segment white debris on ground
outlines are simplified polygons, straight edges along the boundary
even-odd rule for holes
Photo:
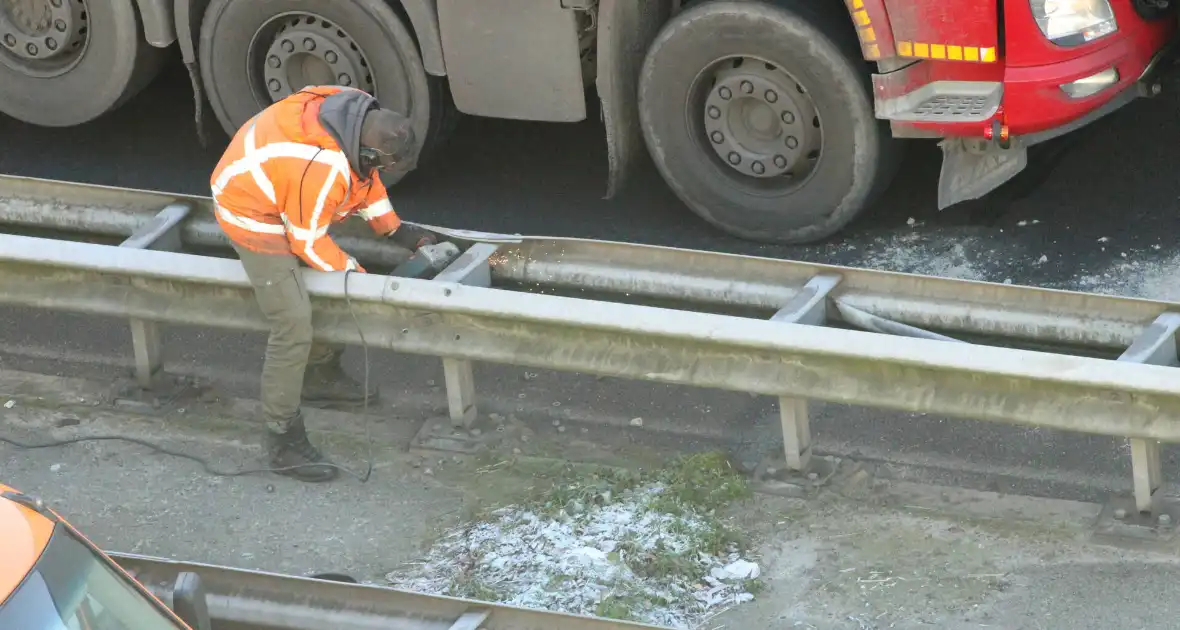
[[[859,267],[907,273],[973,280],[987,280],[989,266],[996,257],[995,247],[991,243],[973,236],[947,235],[939,233],[911,232],[877,237],[868,242],[848,243],[835,246],[833,252],[846,253],[855,251],[858,260],[854,266]]]
[[[1037,285],[1062,289],[1180,302],[1180,254],[1169,255],[1160,244],[1137,247],[1121,246],[1105,235],[1096,239],[1095,247],[1107,253],[1087,269],[1077,269],[1073,278],[1056,280],[1020,278],[1014,280],[1011,276],[1025,268],[1046,268],[1058,263],[1060,256],[1004,240],[1002,235],[981,235],[932,230],[924,232],[901,233],[875,237],[868,241],[839,245],[832,248],[831,254],[856,254],[857,261],[853,266],[958,279]],[[1013,262],[1021,260],[1031,263],[1023,267]],[[1028,226],[1036,224],[1037,220],[1028,220]]]
[[[760,574],[759,564],[742,557],[733,543],[725,544],[717,522],[690,509],[662,511],[658,505],[663,487],[650,485],[626,492],[619,501],[561,510],[551,515],[527,507],[511,506],[494,511],[489,518],[450,532],[432,547],[424,562],[407,571],[391,573],[388,578],[395,587],[426,593],[468,597],[532,608],[625,619],[674,628],[694,628],[721,611],[754,598],[748,589]],[[723,547],[720,553],[711,553],[709,547]]]
[[[1180,255],[1162,257],[1157,255],[1112,264],[1101,273],[1081,276],[1071,282],[1069,288],[1083,291],[1169,301],[1180,301],[1180,283],[1177,279],[1180,275]]]

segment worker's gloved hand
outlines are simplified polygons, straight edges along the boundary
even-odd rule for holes
[[[437,243],[437,238],[433,233],[421,228],[407,224],[403,224],[389,236],[390,240],[400,246],[412,251],[417,251],[420,247]]]

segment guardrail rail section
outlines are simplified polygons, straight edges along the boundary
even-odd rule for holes
[[[429,595],[386,587],[308,578],[129,554],[108,552],[112,559],[164,602],[171,602],[173,586],[181,572],[193,572],[200,577],[213,627],[262,628],[277,630],[371,630],[382,628],[405,630],[669,630],[652,625],[532,609],[443,596]]]
[[[1126,438],[1130,439],[1134,502],[1113,512],[1142,525],[1174,507],[1161,503],[1160,441],[1180,442],[1180,384],[1176,369],[1180,304],[624,243],[481,233],[439,229],[466,251],[430,281],[353,273],[346,297],[342,275],[305,270],[318,339],[360,344],[356,321],[370,346],[442,357],[452,422],[467,428],[478,414],[470,362],[484,361],[778,396],[787,466],[800,473],[808,468],[812,443],[807,400],[819,400]],[[159,322],[264,331],[267,327],[253,301],[244,271],[236,260],[176,252],[181,246],[226,247],[207,198],[7,176],[0,178],[0,224],[125,239],[120,246],[12,235],[0,236],[0,301],[8,304],[130,318],[139,381],[148,386],[161,369]],[[367,266],[395,266],[408,252],[365,233],[366,227],[344,225],[333,236]]]

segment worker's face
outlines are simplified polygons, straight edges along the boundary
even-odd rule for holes
[[[391,170],[398,162],[395,155],[389,153],[385,153],[378,149],[366,147],[362,149],[362,155],[365,166],[379,172],[383,172]]]
[[[417,163],[416,156],[384,156],[374,154],[373,167],[366,175],[382,180],[388,186],[399,180],[415,168]]]

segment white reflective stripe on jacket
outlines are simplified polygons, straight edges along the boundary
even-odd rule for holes
[[[320,270],[330,271],[335,269],[319,256],[315,249],[316,242],[327,234],[331,221],[320,224],[328,195],[337,178],[343,178],[347,187],[351,170],[346,157],[339,151],[295,142],[274,142],[258,148],[255,134],[256,120],[252,120],[243,140],[243,156],[225,167],[212,186],[213,197],[218,201],[217,211],[220,217],[235,227],[260,234],[282,234],[284,229],[297,241],[302,244],[301,252],[307,261]],[[275,158],[291,158],[328,165],[330,170],[320,190],[313,208],[309,225],[318,227],[314,229],[301,228],[292,224],[285,212],[279,212],[283,226],[261,222],[235,214],[223,206],[218,198],[235,178],[249,173],[255,184],[271,203],[278,203],[274,185],[261,166]],[[393,211],[391,205],[378,214]],[[356,262],[350,258],[348,263],[355,269]]]

